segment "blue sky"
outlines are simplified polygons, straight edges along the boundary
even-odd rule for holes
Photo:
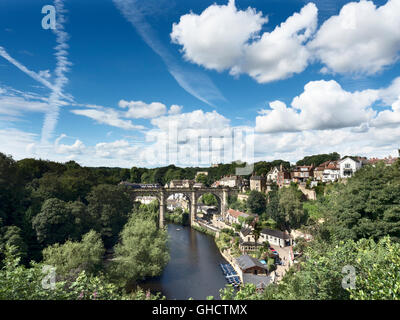
[[[19,159],[26,157],[42,158],[59,161],[75,160],[85,165],[98,166],[142,166],[151,167],[173,163],[180,165],[208,165],[213,162],[227,162],[239,159],[250,161],[281,159],[295,161],[305,155],[337,151],[343,154],[378,156],[396,155],[400,137],[400,33],[400,6],[398,0],[370,1],[319,0],[213,1],[61,0],[52,1],[4,0],[0,2],[0,151]],[[42,7],[46,5],[54,5],[57,10],[57,30],[42,29]],[[232,139],[232,132],[243,135],[241,139]]]

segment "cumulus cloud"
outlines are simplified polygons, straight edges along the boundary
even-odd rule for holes
[[[182,106],[177,105],[173,105],[169,108],[171,109],[167,112],[171,115],[175,115],[181,113],[181,112],[183,108]]]
[[[219,71],[230,68],[235,65],[241,60],[244,53],[244,45],[251,39],[257,36],[263,25],[269,20],[263,17],[261,12],[257,12],[255,9],[249,8],[245,11],[237,10],[234,0],[230,0],[227,5],[220,5],[214,4],[207,8],[199,15],[192,13],[182,16],[179,23],[174,23],[171,35],[172,42],[183,46],[182,50],[186,59],[190,61],[204,66],[209,69],[215,69]]]
[[[317,26],[317,8],[314,3],[310,3],[301,9],[300,13],[295,13],[279,26],[274,29],[271,33],[265,32],[260,39],[249,44],[245,45],[244,55],[242,61],[231,69],[231,74],[236,75],[242,73],[247,73],[259,83],[265,83],[290,77],[295,73],[301,73],[308,65],[311,54],[304,44],[312,35],[315,31]]]
[[[159,102],[155,102],[148,104],[141,101],[128,101],[122,100],[118,103],[120,108],[129,108],[125,115],[126,117],[136,119],[142,118],[147,119],[155,118],[165,114],[168,111],[165,105]]]
[[[287,107],[283,102],[274,102],[270,104],[271,110],[263,110],[261,115],[256,118],[256,130],[259,132],[268,132],[291,131],[335,129],[358,126],[372,118],[375,114],[371,107],[372,104],[379,99],[379,92],[376,90],[371,90],[357,91],[352,93],[344,90],[335,80],[327,81],[322,80],[307,83],[302,94],[294,98],[291,104],[291,107]]]
[[[351,2],[343,6],[339,14],[331,17],[325,21],[318,31],[314,40],[309,43],[309,48],[313,50],[317,58],[327,66],[322,71],[327,72],[366,74],[375,74],[398,60],[400,51],[400,1],[396,0],[388,0],[386,4],[377,8],[372,1]]]
[[[392,104],[391,108],[388,110],[381,111],[375,119],[371,120],[371,126],[380,127],[387,127],[396,126],[400,125],[400,96],[399,94],[398,100]]]
[[[305,44],[314,33],[317,26],[317,7],[312,3],[307,4],[300,12],[294,14],[271,32],[266,32],[260,35],[261,28],[269,20],[260,13],[250,7],[245,11],[236,9],[235,2],[231,0],[227,5],[211,5],[199,15],[192,13],[182,16],[179,23],[173,24],[171,38],[174,43],[181,45],[185,59],[208,68],[220,71],[228,69],[232,75],[238,75],[242,73],[248,74],[260,83],[265,83],[289,77],[295,73],[301,72],[307,67],[310,57],[310,53]]]
[[[140,125],[134,125],[131,120],[122,119],[120,113],[113,109],[109,108],[105,108],[101,109],[81,109],[71,110],[71,112],[77,115],[85,116],[92,119],[101,124],[105,124],[127,130],[131,130],[144,129],[144,127]]]
[[[85,149],[86,148],[82,141],[78,139],[76,139],[75,143],[71,145],[61,144],[60,143],[61,139],[67,138],[67,135],[63,134],[57,138],[54,145],[55,147],[55,151],[60,154],[64,154],[71,155],[78,154],[82,153]]]

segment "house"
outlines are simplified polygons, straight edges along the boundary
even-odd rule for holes
[[[287,233],[277,230],[268,229],[264,229],[260,232],[260,236],[257,238],[257,243],[251,227],[245,227],[240,230],[239,237],[240,235],[239,244],[239,249],[243,252],[250,252],[255,251],[261,248],[267,241],[270,245],[274,245],[282,247],[291,246],[293,245],[293,237]]]
[[[256,275],[248,273],[244,273],[243,276],[242,280],[244,285],[249,284],[254,284],[257,292],[263,292],[266,287],[272,283],[273,283],[273,277],[271,276],[264,276]]]
[[[290,173],[290,172],[283,167],[281,163],[280,169],[277,176],[277,185],[281,188],[284,186],[290,185],[291,180]]]
[[[246,202],[248,200],[249,196],[250,195],[246,194],[240,193],[239,195],[238,193],[237,199],[240,201]]]
[[[203,188],[204,186],[204,184],[199,182],[197,182],[193,184],[193,188]]]
[[[352,177],[353,174],[363,166],[363,161],[356,158],[355,159],[348,157],[345,158],[339,161],[340,174],[340,178],[344,179],[347,178]]]
[[[333,182],[339,179],[340,175],[340,167],[338,163],[338,161],[327,161],[317,167],[314,171],[314,178],[319,181],[326,182]]]
[[[323,173],[323,177],[322,181],[325,182],[333,182],[338,180],[340,176],[340,166],[339,166],[337,161],[329,161],[325,166]]]
[[[312,166],[296,166],[295,169],[293,169],[291,177],[294,182],[306,182],[308,179],[313,177],[314,167],[314,165],[310,165]]]
[[[208,176],[209,172],[208,174],[208,171],[198,171],[196,174],[195,178],[196,176],[196,178],[200,175]]]
[[[322,181],[323,177],[323,173],[325,169],[325,168],[322,163],[321,165],[314,169],[313,175],[314,179],[318,181]]]
[[[398,158],[390,156],[388,157],[383,158],[385,159],[373,158],[372,158],[368,160],[368,164],[374,166],[378,163],[381,162],[385,163],[386,166],[390,166],[395,163],[398,159]]]
[[[254,190],[259,192],[263,192],[265,191],[266,183],[266,178],[263,176],[251,176],[250,179],[250,190]]]
[[[226,176],[219,180],[216,186],[221,186],[233,188],[240,188],[242,185],[242,180],[240,176],[232,175],[230,176]]]
[[[267,229],[263,229],[260,234],[259,243],[260,241],[263,243],[267,241],[272,245],[276,245],[282,247],[290,246],[293,244],[293,240],[291,236],[288,233],[277,230]]]
[[[270,182],[277,182],[279,170],[277,167],[272,168],[268,173],[267,176],[267,181]]]
[[[136,197],[135,201],[139,202],[146,205],[150,204],[154,201],[157,201],[157,197],[151,196],[138,196],[140,197]]]
[[[263,264],[258,260],[248,255],[243,255],[235,259],[236,264],[238,267],[240,272],[239,276],[243,279],[245,274],[250,274],[255,275],[266,276],[268,273],[268,269],[267,265]]]
[[[195,182],[192,180],[172,180],[164,186],[167,188],[192,188]]]
[[[240,230],[239,237],[240,235],[239,244],[239,248],[243,253],[256,251],[262,247],[264,245],[260,238],[259,238],[256,243],[255,238],[255,237],[253,233],[253,229],[249,227],[245,227]]]
[[[242,217],[243,219],[247,219],[245,218],[250,217],[250,215],[233,209],[229,209],[227,212],[225,219],[231,224],[241,224],[240,220],[239,222],[239,217]]]

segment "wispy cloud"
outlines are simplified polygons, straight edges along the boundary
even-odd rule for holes
[[[222,94],[207,75],[193,68],[183,67],[168,50],[159,39],[151,25],[146,20],[146,14],[149,14],[149,2],[142,3],[136,0],[113,0],[114,3],[121,12],[124,17],[133,25],[139,34],[149,47],[160,56],[166,65],[170,73],[182,88],[190,94],[209,105],[214,106],[213,101],[226,100]]]
[[[26,74],[35,80],[39,82],[48,88],[52,90],[54,90],[54,88],[53,84],[37,73],[29,69],[18,61],[9,55],[7,51],[1,46],[0,47],[0,56],[1,56],[19,69]]]
[[[46,114],[42,129],[41,140],[42,143],[47,143],[51,137],[53,133],[58,120],[60,105],[60,99],[63,94],[63,90],[68,81],[68,79],[65,74],[71,64],[68,60],[68,52],[67,50],[69,47],[67,43],[69,36],[64,30],[65,17],[64,16],[65,11],[63,0],[55,0],[54,4],[56,8],[57,16],[56,28],[54,31],[56,38],[57,45],[55,48],[55,55],[57,63],[56,68],[54,72],[55,76],[55,82],[49,100],[49,110]]]
[[[92,119],[101,124],[106,124],[115,127],[127,130],[138,130],[145,129],[142,125],[134,125],[131,120],[122,119],[122,113],[110,108],[101,108],[103,109],[97,108],[92,108],[90,109],[84,109],[70,110],[74,114],[84,116]]]

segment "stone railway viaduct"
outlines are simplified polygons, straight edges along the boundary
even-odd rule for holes
[[[238,190],[231,188],[167,188],[163,187],[155,188],[139,188],[137,189],[127,186],[128,190],[132,197],[133,202],[137,197],[144,196],[152,196],[157,198],[160,204],[159,219],[159,226],[164,227],[164,217],[166,212],[167,200],[171,195],[178,194],[183,194],[189,202],[190,214],[190,225],[194,222],[196,215],[198,201],[202,195],[209,193],[213,194],[217,198],[219,212],[223,215],[225,215],[228,208],[228,196],[237,194]]]

